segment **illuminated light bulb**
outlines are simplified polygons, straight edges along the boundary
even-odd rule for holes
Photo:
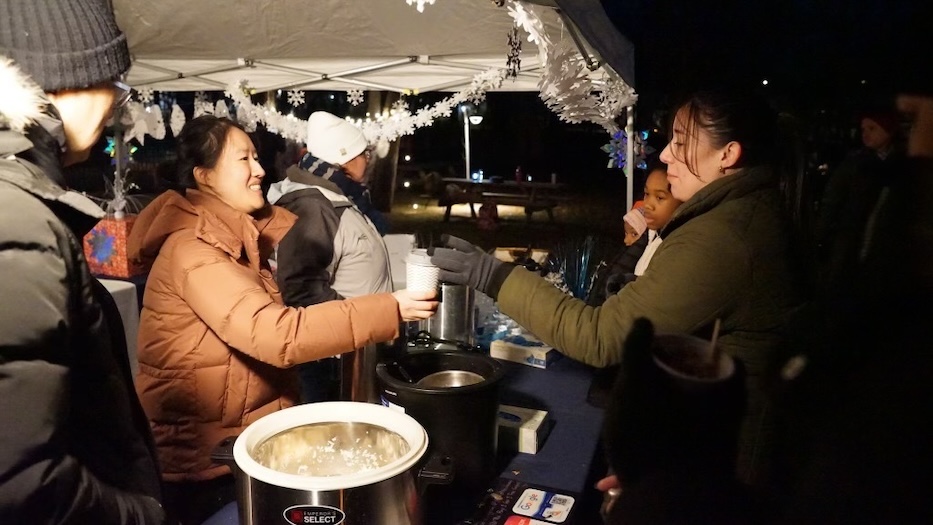
[[[410,187],[410,182],[408,181],[404,181],[403,186],[403,187],[408,188]]]

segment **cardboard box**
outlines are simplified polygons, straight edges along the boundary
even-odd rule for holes
[[[109,217],[103,219],[84,237],[83,242],[85,255],[92,274],[99,276],[126,278],[144,273],[146,269],[127,260],[127,238],[136,219],[136,215],[128,215],[120,219]]]
[[[531,454],[535,454],[543,444],[550,430],[550,420],[546,411],[508,405],[500,405],[498,413],[498,446],[500,450],[514,451]]]
[[[544,344],[530,336],[509,336],[504,339],[493,340],[490,344],[490,357],[516,362],[538,368],[546,368],[561,357],[560,353],[552,347]]]

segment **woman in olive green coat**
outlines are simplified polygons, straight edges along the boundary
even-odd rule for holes
[[[769,391],[781,359],[785,330],[802,303],[800,284],[792,268],[791,237],[776,174],[777,131],[776,118],[766,107],[747,97],[708,92],[695,95],[676,112],[671,141],[662,153],[674,197],[684,202],[660,234],[664,239],[645,274],[596,309],[561,292],[536,274],[498,262],[475,247],[456,238],[447,239],[448,248],[437,248],[432,261],[442,268],[441,280],[470,284],[498,300],[500,310],[565,355],[599,368],[621,362],[623,345],[636,319],[646,317],[658,332],[689,333],[708,337],[717,318],[721,320],[719,340],[722,349],[745,363],[749,396],[741,438],[738,471],[740,479],[756,485],[766,473],[770,446]]]

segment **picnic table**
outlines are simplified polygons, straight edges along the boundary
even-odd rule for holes
[[[527,221],[531,220],[533,213],[541,211],[546,212],[550,221],[554,221],[553,208],[569,198],[566,194],[566,185],[561,183],[507,180],[503,181],[481,180],[477,181],[460,178],[444,178],[443,181],[449,189],[453,184],[459,188],[455,191],[447,191],[439,200],[439,205],[446,207],[444,222],[449,221],[452,206],[456,204],[469,204],[472,218],[476,218],[475,204],[490,203],[496,205],[524,206]]]

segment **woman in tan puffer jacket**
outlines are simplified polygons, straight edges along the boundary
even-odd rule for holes
[[[283,208],[267,205],[259,184],[264,174],[249,136],[232,121],[204,115],[188,122],[178,138],[178,182],[184,193],[169,190],[150,204],[140,215],[129,238],[129,257],[152,265],[143,302],[139,334],[137,389],[154,434],[167,491],[166,506],[184,522],[190,496],[219,489],[228,501],[233,490],[228,468],[211,461],[211,451],[223,439],[237,434],[260,417],[294,404],[297,393],[297,376],[289,367],[398,337],[400,321],[427,319],[436,307],[432,293],[414,295],[406,291],[378,294],[302,308],[285,308],[267,261],[275,246],[295,221],[295,216]],[[190,516],[194,522],[205,516]]]

